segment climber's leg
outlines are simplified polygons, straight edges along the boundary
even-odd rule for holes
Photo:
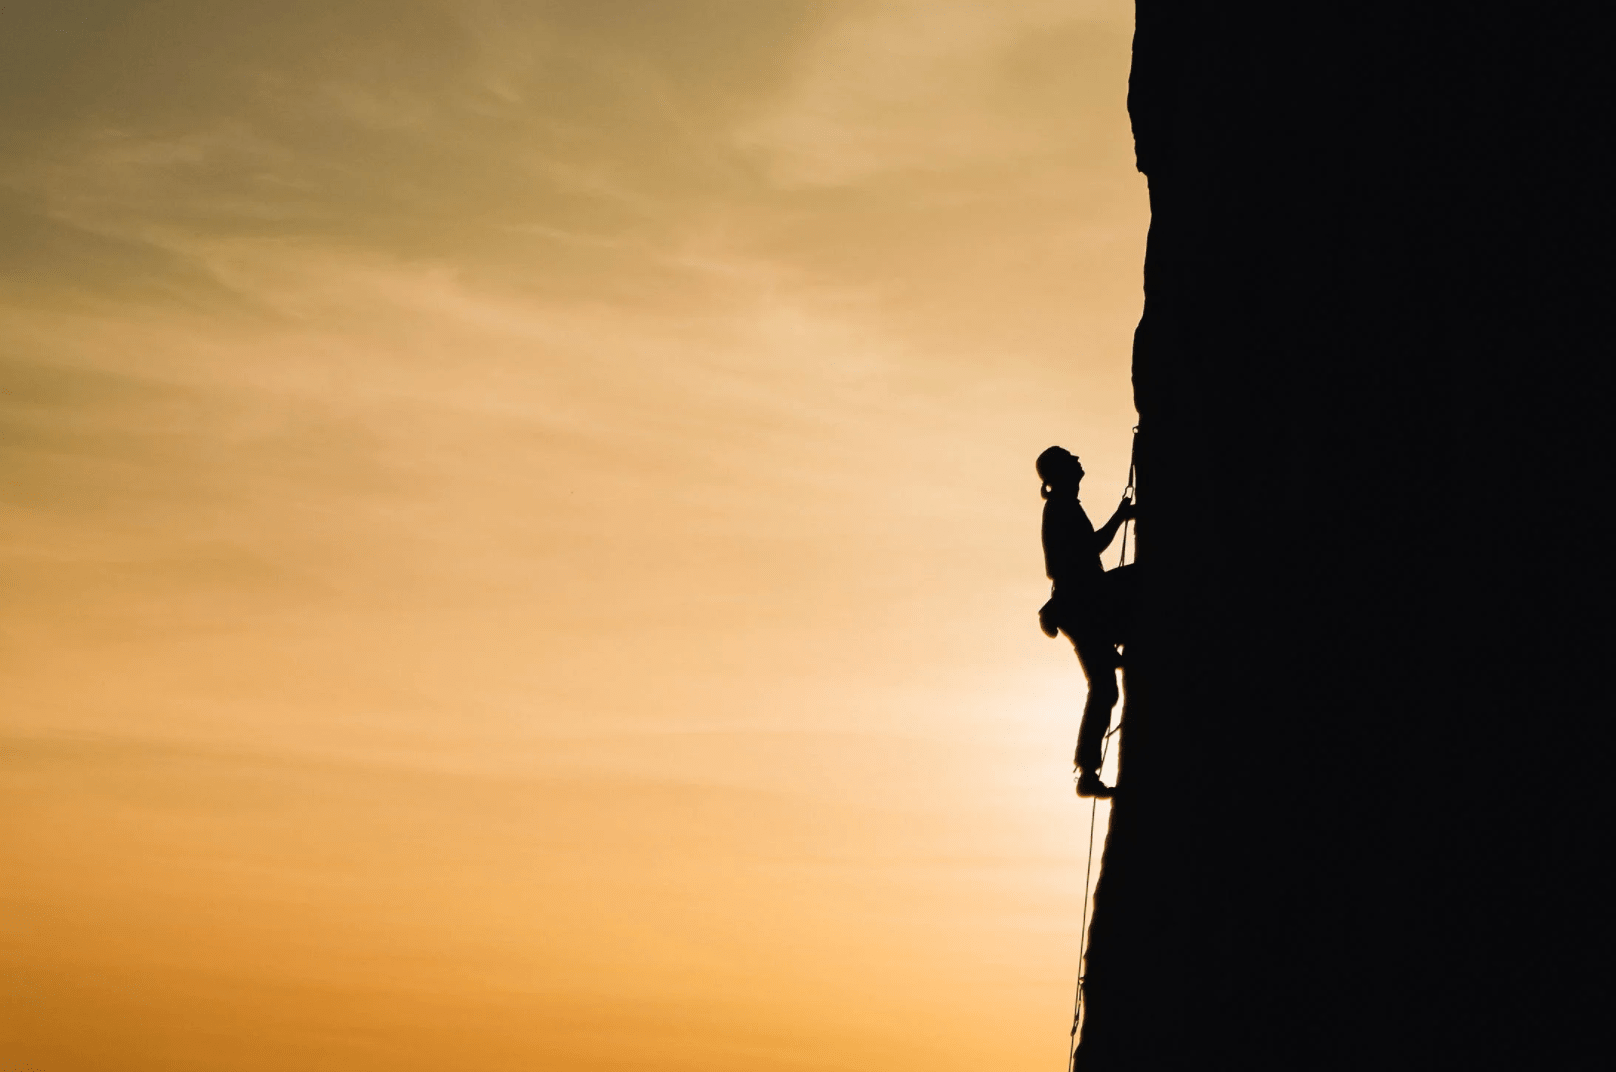
[[[1115,647],[1099,638],[1073,637],[1069,633],[1088,683],[1088,694],[1079,731],[1075,761],[1080,773],[1079,792],[1083,795],[1097,795],[1083,790],[1096,786],[1102,758],[1104,736],[1110,724],[1113,709],[1119,697],[1115,671],[1118,661]]]
[[[1101,764],[1104,736],[1109,727],[1113,711],[1119,695],[1116,683],[1114,665],[1102,664],[1088,669],[1089,687],[1079,733],[1076,759],[1078,768],[1097,773]]]

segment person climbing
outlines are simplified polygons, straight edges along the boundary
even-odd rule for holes
[[[1110,797],[1113,791],[1099,780],[1103,741],[1119,694],[1115,672],[1121,661],[1116,645],[1122,640],[1127,604],[1125,588],[1134,567],[1122,567],[1107,574],[1099,558],[1125,522],[1134,517],[1134,506],[1126,495],[1112,517],[1096,532],[1077,495],[1085,472],[1078,458],[1060,446],[1052,446],[1038,456],[1035,468],[1042,481],[1042,537],[1047,575],[1053,583],[1051,599],[1039,610],[1040,626],[1049,638],[1063,632],[1072,643],[1089,686],[1074,761],[1078,773],[1077,794],[1083,797]]]

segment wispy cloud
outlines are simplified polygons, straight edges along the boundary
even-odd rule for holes
[[[1058,843],[1075,669],[1031,627],[1042,584],[1030,458],[1052,440],[1081,436],[1098,484],[1123,471],[1144,206],[1122,107],[1127,5],[1087,3],[445,2],[422,0],[226,5],[43,4],[1,16],[0,215],[0,727],[0,791],[23,833],[0,846],[30,883],[15,963],[51,1011],[26,1025],[39,1067],[125,1066],[266,1067],[574,1067],[637,1062],[691,1070],[901,1066],[935,1027],[928,1068],[1027,1064],[1065,1014],[1075,844]],[[657,1027],[632,1047],[588,1026],[625,1011]],[[131,981],[85,998],[88,977]]]
[[[793,83],[777,108],[740,128],[739,141],[762,157],[773,179],[788,186],[844,186],[899,173],[924,186],[914,174],[1050,161],[1068,151],[1045,115],[1030,111],[1012,92],[1029,44],[1126,33],[1111,5],[1049,1],[992,5],[946,2],[880,4],[862,7],[819,38],[800,60]],[[1064,50],[1064,62],[1081,62],[1081,50]]]

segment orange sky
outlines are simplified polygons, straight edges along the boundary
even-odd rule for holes
[[[1124,111],[1132,5],[1121,2],[675,2],[446,0],[86,3],[53,0],[0,11],[0,1066],[44,1072],[630,1070],[1034,1070],[1062,1061],[1076,964],[1086,810],[1071,793],[1070,758],[1083,682],[1069,648],[1039,635],[1034,613],[1044,597],[1033,456],[1054,441],[1085,456],[1091,514],[1108,512],[1123,485],[1146,207]]]

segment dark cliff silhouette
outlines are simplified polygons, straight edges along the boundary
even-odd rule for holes
[[[1608,135],[1600,104],[1612,60],[1576,8],[1547,6],[1190,4],[1140,0],[1129,104],[1152,205],[1143,317],[1135,340],[1140,593],[1126,658],[1121,773],[1089,944],[1080,1072],[1198,1069],[1606,1068],[1613,1011],[1606,851],[1612,796],[1611,532],[1603,493],[1612,481],[1607,274]]]

